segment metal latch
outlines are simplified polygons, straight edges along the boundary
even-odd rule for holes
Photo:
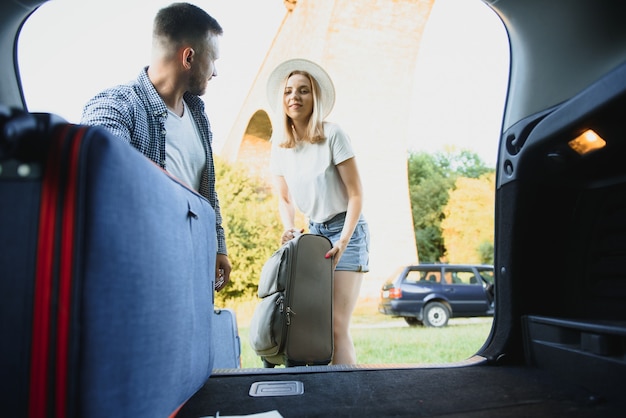
[[[253,382],[250,388],[249,395],[253,397],[287,396],[298,395],[302,395],[304,392],[304,387],[303,382],[297,381],[265,381],[261,382]]]

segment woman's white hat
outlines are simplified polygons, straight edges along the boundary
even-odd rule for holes
[[[318,82],[321,91],[319,99],[322,118],[326,118],[333,108],[335,99],[335,91],[333,83],[327,72],[319,65],[309,60],[299,58],[288,60],[280,64],[273,70],[268,79],[266,91],[267,97],[271,107],[274,112],[278,111],[277,107],[279,90],[282,90],[287,77],[291,72],[298,70],[307,72]]]

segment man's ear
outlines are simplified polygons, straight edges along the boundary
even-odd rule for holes
[[[183,50],[184,65],[188,68],[190,68],[192,62],[195,54],[195,52],[192,47],[188,47]]]

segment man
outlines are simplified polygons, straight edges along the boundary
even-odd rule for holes
[[[212,152],[212,134],[201,96],[206,92],[207,82],[218,74],[214,63],[219,57],[218,37],[224,32],[215,19],[198,7],[187,3],[174,3],[158,11],[154,20],[151,64],[142,70],[134,82],[109,88],[93,97],[84,107],[81,124],[101,125],[136,148],[163,168],[207,198],[215,210],[218,247],[215,290],[220,291],[230,280],[231,265],[228,256],[218,197],[215,188],[215,171]]]

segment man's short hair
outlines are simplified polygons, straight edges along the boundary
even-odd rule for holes
[[[208,33],[219,35],[223,35],[223,29],[215,19],[202,9],[194,5],[180,2],[172,4],[159,10],[154,20],[153,31],[153,36],[165,38],[177,44],[184,42],[196,43],[197,41],[205,39]]]

